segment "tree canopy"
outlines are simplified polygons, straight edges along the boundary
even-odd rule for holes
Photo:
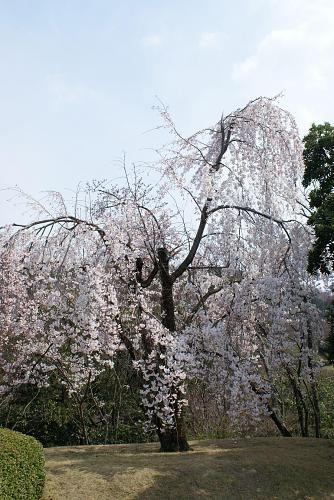
[[[287,382],[295,400],[301,435],[308,435],[312,415],[316,435],[320,436],[320,418],[316,379],[319,364],[317,347],[323,335],[321,314],[312,299],[316,293],[314,278],[305,271],[311,240],[310,231],[299,215],[298,200],[302,192],[302,145],[293,117],[272,100],[260,98],[220,119],[217,123],[185,138],[176,128],[166,108],[160,109],[165,125],[174,138],[173,142],[159,151],[159,160],[154,167],[162,178],[159,186],[146,185],[135,170],[132,178],[125,168],[126,185],[122,187],[102,182],[94,184],[86,197],[91,203],[83,207],[79,204],[70,212],[59,195],[52,196],[55,204],[30,224],[5,228],[1,235],[0,298],[1,393],[4,397],[20,384],[48,385],[55,376],[77,402],[84,435],[86,431],[82,403],[88,394],[93,394],[92,382],[106,369],[114,369],[116,357],[126,354],[136,373],[148,427],[154,425],[164,451],[188,450],[184,421],[189,383],[200,381],[236,430],[268,416],[283,436],[292,435],[285,421],[281,389]],[[180,208],[184,199],[192,205],[192,217]]]

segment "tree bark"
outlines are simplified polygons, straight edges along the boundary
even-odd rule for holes
[[[269,416],[273,421],[277,427],[283,437],[291,437],[291,433],[290,432],[287,428],[282,420],[280,419],[279,418],[275,411],[268,405],[268,408],[270,412]]]
[[[161,452],[182,452],[189,451],[190,448],[186,436],[183,416],[176,418],[176,424],[174,428],[166,429],[161,429],[161,427],[157,426],[157,432],[159,439],[161,447]]]
[[[312,397],[312,403],[314,412],[314,416],[315,434],[316,438],[321,438],[321,418],[319,401],[317,383],[316,378],[314,372],[314,368],[312,358],[310,354],[313,350],[313,343],[312,334],[310,328],[308,328],[308,335],[307,339],[309,352],[308,357],[308,365],[310,372],[310,382]]]
[[[286,366],[286,369],[288,376],[293,392],[296,404],[300,429],[302,437],[308,437],[309,432],[308,431],[308,409],[305,403],[303,395],[297,382],[288,366]]]
[[[162,323],[164,327],[171,331],[176,331],[175,308],[173,294],[173,281],[169,272],[169,258],[167,250],[161,247],[158,251],[158,258],[159,274],[161,286],[161,303]],[[164,429],[158,419],[157,424],[157,432],[161,447],[161,451],[166,452],[183,452],[189,450],[189,445],[186,436],[183,413],[180,416],[178,409],[178,404],[176,401],[175,410],[175,426],[172,428]]]
[[[284,420],[281,420],[271,404],[268,402],[266,402],[266,406],[269,414],[269,416],[275,424],[282,436],[287,437],[291,437],[291,433],[290,432],[285,425],[283,421]],[[261,391],[256,387],[254,383],[251,383],[250,385],[255,394],[261,395]]]

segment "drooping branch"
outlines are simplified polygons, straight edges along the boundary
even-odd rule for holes
[[[207,224],[208,218],[215,213],[221,210],[229,209],[233,209],[250,214],[254,214],[276,223],[282,228],[286,235],[290,245],[291,243],[291,238],[285,226],[286,223],[295,222],[292,220],[282,220],[249,207],[245,207],[237,205],[220,205],[210,210],[209,207],[212,200],[208,198],[205,203],[201,213],[200,222],[194,239],[189,252],[186,257],[176,270],[170,275],[173,282],[186,271],[193,261],[195,257],[200,244],[204,236],[204,232]]]
[[[105,231],[96,224],[70,215],[62,216],[37,221],[24,225],[15,223],[11,226],[20,228],[19,232],[33,228],[38,227],[38,232],[48,227],[52,227],[57,224],[72,224],[72,226],[65,229],[72,230],[79,225],[82,224],[89,227],[95,231],[104,239],[106,235]]]
[[[218,206],[210,210],[208,213],[209,216],[213,214],[218,211],[226,209],[234,209],[236,210],[254,214],[259,216],[276,223],[280,226],[281,226],[284,231],[287,235],[290,242],[290,237],[288,234],[284,225],[285,223],[296,222],[293,220],[284,220],[278,219],[268,214],[266,214],[255,209],[250,207],[246,207],[237,205],[218,205]]]

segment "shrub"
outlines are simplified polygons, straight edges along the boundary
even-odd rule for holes
[[[0,428],[0,498],[3,500],[37,500],[41,498],[45,478],[44,467],[44,458],[42,445],[34,438],[8,429]]]
[[[33,436],[41,442],[44,447],[61,446],[68,446],[82,444],[107,444],[151,441],[154,436],[144,430],[142,422],[146,419],[141,405],[140,392],[140,381],[137,374],[133,369],[131,361],[123,352],[116,357],[114,369],[106,369],[94,380],[90,382],[88,390],[84,387],[78,398],[69,395],[68,388],[62,383],[60,376],[56,372],[50,378],[48,387],[38,387],[32,384],[16,386],[11,398],[3,402],[0,406],[0,422],[6,422],[6,427]],[[86,393],[79,408],[78,400],[83,397],[83,392]]]

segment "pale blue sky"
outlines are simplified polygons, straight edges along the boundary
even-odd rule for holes
[[[59,190],[69,197],[79,183],[93,179],[112,178],[120,174],[117,160],[125,151],[130,162],[153,158],[148,148],[156,146],[165,139],[158,132],[144,133],[159,124],[159,117],[151,108],[156,102],[156,94],[167,104],[181,131],[186,134],[216,122],[222,111],[228,112],[259,95],[274,95],[284,90],[283,105],[295,115],[303,134],[313,121],[334,121],[333,85],[334,21],[334,0],[168,0],[120,0],[0,0],[0,140],[1,188],[16,186],[38,198],[44,190]],[[0,190],[0,224],[22,220],[23,207],[9,200],[13,194]]]

